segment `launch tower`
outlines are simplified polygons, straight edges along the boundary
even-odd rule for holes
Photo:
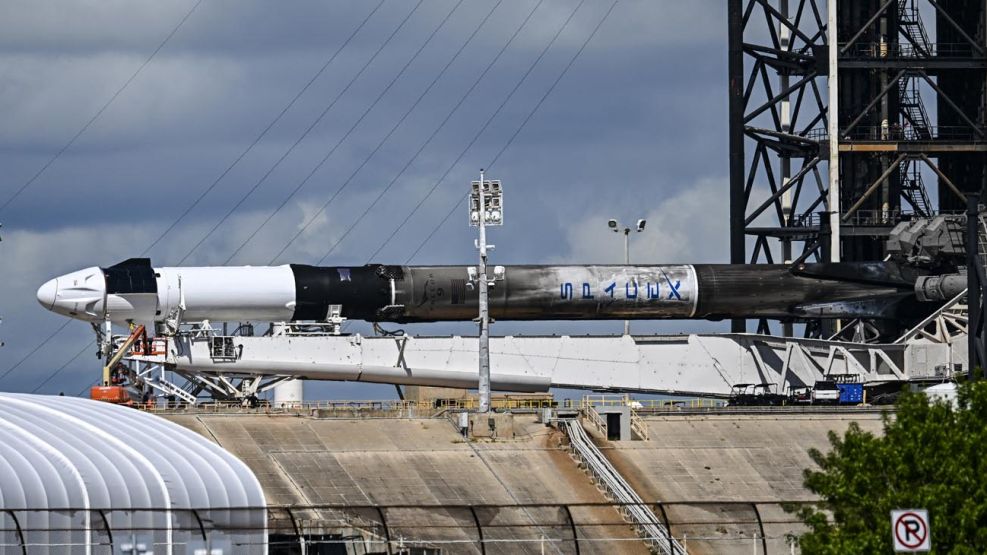
[[[737,264],[840,260],[846,262],[883,259],[886,236],[897,223],[919,216],[963,212],[966,192],[980,194],[987,178],[987,130],[985,126],[985,85],[987,81],[987,8],[982,0],[728,0],[728,34],[731,262]],[[820,323],[808,321],[807,334],[820,335]],[[747,322],[735,319],[732,330],[743,331]],[[758,331],[769,332],[767,320],[759,320]],[[786,334],[792,334],[791,323],[784,324]]]

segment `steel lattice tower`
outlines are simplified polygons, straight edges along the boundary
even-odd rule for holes
[[[987,73],[987,11],[984,0],[728,0],[729,141],[731,263],[798,263],[804,261],[862,261],[883,259],[885,238],[895,224],[916,216],[963,211],[966,192],[981,193],[987,180],[987,138],[985,124]],[[829,20],[835,15],[836,47],[830,48]],[[820,333],[820,322],[809,322],[806,333]],[[745,331],[746,322],[734,320],[733,331]],[[834,100],[837,107],[836,121],[829,121]],[[761,321],[757,331],[768,331],[768,323]]]

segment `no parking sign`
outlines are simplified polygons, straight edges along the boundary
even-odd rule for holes
[[[931,548],[931,536],[927,509],[891,510],[892,537],[895,552],[928,552]]]

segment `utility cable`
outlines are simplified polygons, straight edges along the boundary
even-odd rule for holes
[[[480,130],[439,179],[435,182],[427,193],[419,202],[413,210],[368,259],[366,263],[370,263],[377,255],[410,219],[445,179],[466,153],[510,99],[540,60],[555,42],[584,3],[581,1],[569,16],[563,25],[557,32],[553,38],[545,47],[523,76],[493,114],[488,119]],[[538,108],[551,91],[582,51],[610,13],[616,4],[616,0],[610,9],[588,38],[563,70],[563,71],[539,102],[523,121],[521,128],[525,125],[532,115]],[[405,264],[409,263],[412,258],[417,254],[439,229],[452,215],[459,206],[459,202],[457,201],[441,222],[431,232],[412,255],[406,259]],[[527,18],[520,26],[502,50],[501,53],[517,35],[527,22]],[[342,236],[319,261],[320,264],[332,252],[342,239]],[[346,233],[353,229],[366,214],[369,209],[355,222],[350,226]],[[528,15],[529,19],[531,16],[541,3],[541,1]],[[351,322],[347,322],[342,329],[346,330]],[[512,137],[511,142],[518,133],[519,129]],[[407,169],[408,165],[406,165],[402,172]]]
[[[73,135],[67,143],[63,146],[30,178],[7,199],[0,207],[0,213],[5,209],[28,188],[66,151],[76,142],[127,88],[181,28],[204,0],[197,0],[172,29],[170,33],[165,37],[145,60],[78,131]]]
[[[31,393],[36,393],[43,387],[63,371],[73,362],[93,345],[94,341],[89,341],[83,348],[67,361],[49,375],[33,389],[32,388]]]
[[[75,396],[78,397],[83,397],[86,392],[92,387],[99,384],[99,380],[95,380],[91,385],[87,385],[82,388]]]
[[[404,18],[361,69],[324,109],[320,114],[253,186],[214,224],[210,230],[199,239],[179,261],[179,265],[183,264],[192,254],[199,247],[253,194],[308,135],[324,118],[337,102],[359,78],[408,21],[421,5],[424,0],[420,0],[415,6]],[[463,0],[459,2],[433,32],[405,66],[384,90],[371,107],[373,107],[398,79],[432,39],[441,27],[445,25],[451,15]],[[366,111],[358,122],[366,116]]]
[[[353,39],[383,4],[385,0],[381,0],[375,7],[354,30],[340,46],[315,74],[265,128],[261,132],[213,182],[204,190],[197,197],[143,252],[147,253],[152,249],[180,223],[226,176],[266,135],[270,130],[311,86],[339,54]]]
[[[454,106],[439,125],[419,148],[417,151],[385,188],[385,193],[399,179],[458,110],[469,96],[516,38],[540,6],[544,0],[539,0],[507,41]],[[355,175],[355,172],[320,208],[284,246],[271,261],[272,265],[283,254],[298,237],[302,235],[315,220],[332,202]],[[360,168],[368,162],[368,157]]]
[[[431,34],[412,57],[349,129],[313,168],[294,188],[284,200],[240,244],[227,258],[223,264],[229,264],[232,259],[255,238],[258,233],[272,220],[309,181],[321,168],[377,104],[403,74],[417,57],[464,1],[460,0],[454,6],[447,16]],[[392,129],[380,142],[374,152],[378,150],[417,105],[435,83],[436,79],[432,83]]]
[[[67,319],[45,339],[19,360],[0,375],[0,381],[1,381],[30,358],[59,333],[69,325],[72,321],[71,319]]]
[[[386,0],[381,0],[374,8],[360,23],[304,86],[254,140],[199,197],[154,241],[144,249],[141,255],[145,255],[173,229],[256,145],[310,87],[360,31],[383,4]],[[67,320],[24,357],[0,376],[0,381],[22,364],[48,343],[72,321]],[[118,92],[113,98],[119,95],[126,86],[177,31],[195,9],[204,0],[199,0],[170,34],[131,78]],[[86,126],[87,127],[110,105],[112,98]],[[61,150],[66,150],[84,131],[85,127]]]
[[[413,163],[444,127],[490,70],[525,26],[541,4],[539,1],[494,58],[472,84],[470,88],[465,92],[439,125],[392,179],[378,194],[372,202],[361,214],[331,246],[327,252],[316,263],[320,264],[334,252],[336,248],[376,206],[404,174]],[[322,208],[323,212],[328,204]],[[522,82],[527,76],[522,77]],[[502,108],[503,103],[497,111]],[[355,174],[349,177],[354,178]]]
[[[554,90],[564,77],[576,60],[582,53],[591,40],[593,39],[603,24],[609,17],[619,0],[615,0],[608,10],[594,28],[590,34],[585,40],[575,54],[571,57],[569,61],[562,71],[550,87],[546,91],[540,99],[529,112],[523,121],[496,155],[488,166],[491,167],[509,147],[548,97]],[[453,163],[452,167],[445,173],[436,184],[436,186],[443,181],[451,169],[451,168],[456,166],[465,153],[488,126],[490,122],[499,112],[530,73],[547,51],[556,41],[559,36],[568,25],[585,0],[582,0],[573,11],[562,26],[532,65],[529,68],[522,78],[505,100],[486,123],[481,130]],[[412,254],[405,262],[406,264],[412,260],[436,233],[449,219],[458,207],[459,202],[457,201],[450,211],[446,215],[433,229]],[[36,392],[62,371],[73,361],[90,347],[88,343],[85,348],[79,352],[49,376],[35,388],[32,392]],[[58,333],[67,324],[63,324],[55,333]],[[362,215],[353,225],[350,229],[364,217]],[[527,18],[518,30],[519,31],[527,22]],[[50,340],[54,335],[53,333],[43,344]],[[529,12],[528,19],[534,13],[534,9],[530,14]],[[516,31],[511,40],[517,35]],[[541,2],[534,8],[537,9]],[[0,375],[0,379],[4,378]],[[433,192],[435,187],[434,186],[432,190]],[[391,237],[395,236],[393,233]],[[379,248],[377,252],[381,251]],[[325,255],[328,256],[329,252]]]
[[[349,184],[353,177],[383,145],[400,124],[400,122],[392,128],[392,129],[353,173],[331,196],[322,206],[285,245],[271,260],[268,264],[274,264],[277,259],[315,220],[322,212]],[[340,140],[336,143],[295,188],[289,196],[262,225],[266,224],[288,201],[292,197],[318,172],[339,147],[349,136],[382,97],[383,93],[367,109]],[[258,229],[231,254],[227,261],[231,260],[260,230]]]
[[[326,68],[339,53],[349,42],[353,37],[359,29],[363,27],[369,19],[380,7],[383,4],[384,0],[381,0],[381,2],[377,4],[376,8],[365,18],[361,24],[350,36],[343,44],[333,55],[322,67],[319,71],[306,85],[301,92],[292,99],[291,103],[282,110],[278,117],[273,121],[268,126],[261,135],[254,142],[250,147],[241,154],[219,178],[220,179],[234,167],[238,161],[244,157],[248,151],[253,147],[274,124],[291,106],[301,95],[315,80]],[[458,57],[465,48],[469,42],[473,40],[479,30],[486,22],[502,1],[501,0],[490,10],[481,22],[476,28],[470,36],[468,40],[459,49],[452,59],[450,60],[439,74],[426,89],[418,99],[412,107],[405,115],[401,121],[403,121],[407,116],[422,99],[431,89],[451,65],[454,60]],[[420,5],[421,1],[420,0],[417,6],[410,12],[407,17],[403,20],[401,24],[381,46],[374,55],[363,67],[360,71],[339,94],[335,98],[330,104],[322,113],[316,123],[323,118],[328,111],[349,88],[377,56],[383,48],[404,24],[408,19]],[[462,3],[463,0],[460,0],[453,8],[442,22],[439,27],[435,29],[422,46],[416,53],[414,57],[408,62],[397,76],[391,82],[385,89],[377,99],[378,103],[380,99],[404,72],[408,67],[411,63],[432,39],[440,28],[446,23],[452,14]],[[2,375],[0,375],[0,381],[8,374],[18,367],[31,356],[36,352],[41,349],[43,345],[47,344],[56,334],[62,331],[72,320],[66,320],[66,322],[64,323],[57,329],[45,340],[40,344],[26,356]],[[273,216],[273,213],[266,221],[260,225],[246,241],[237,248],[231,256],[227,259],[225,263],[228,264],[233,257],[246,245]],[[64,365],[58,369],[42,383],[42,385],[46,383],[65,368],[69,363],[73,361],[85,351],[85,349],[81,351],[76,355],[68,362]],[[194,246],[192,250],[182,258],[181,262],[184,262],[187,257],[208,237],[208,234]],[[295,194],[308,179],[307,177],[303,182],[299,184],[299,185],[289,197],[289,199]],[[292,147],[296,146],[312,128],[315,124],[309,127],[299,140]],[[273,170],[273,166],[272,168],[256,186],[255,184],[254,190]],[[275,212],[275,214],[288,202],[287,201],[283,202]],[[532,12],[528,14],[528,18],[524,19],[526,24],[531,15],[534,11],[533,9]],[[210,232],[211,233],[218,227],[218,223]],[[515,32],[514,36],[512,36],[511,41],[518,34]],[[503,48],[497,57],[498,58],[503,52]],[[180,218],[184,216],[189,211],[186,211]],[[282,156],[281,160],[278,161],[278,163],[285,158]],[[474,84],[474,88],[479,81],[479,80]],[[169,229],[169,230],[174,227],[174,223]],[[376,101],[371,107],[372,110],[373,105],[376,105]],[[243,200],[241,198],[241,202],[236,205],[238,206]],[[367,115],[365,111],[364,116]],[[158,240],[162,239],[160,236]],[[485,75],[486,71],[482,74]],[[363,120],[362,116],[360,119]],[[149,248],[146,250],[150,250],[150,247]],[[521,29],[519,27],[518,31]],[[338,147],[338,142],[336,146]],[[309,175],[310,178],[312,174]],[[214,182],[213,186],[216,184]],[[540,5],[540,1],[538,5]],[[470,90],[472,90],[472,86]],[[314,171],[312,172],[314,175]],[[229,214],[228,212],[227,218]],[[151,247],[153,247],[152,243]],[[167,233],[168,231],[164,232]]]
[[[552,84],[542,96],[508,140],[489,163],[486,167],[488,169],[493,167],[504,152],[508,149],[530,120],[564,77],[606,20],[610,17],[619,0],[614,0],[610,7],[578,50],[572,57]]]
[[[569,61],[560,74],[529,113],[518,128],[496,155],[487,168],[491,167],[510,145],[530,120],[536,111],[540,108],[544,101],[548,97],[597,33],[600,28],[610,15],[617,4],[619,0],[614,0],[610,7],[581,46]],[[459,207],[459,200],[457,200],[445,216],[432,230],[411,255],[403,263],[408,264],[432,238],[437,232],[450,218]]]
[[[421,208],[444,181],[507,103],[530,73],[555,42],[584,3],[580,2],[570,14],[568,18],[552,39],[541,52],[537,59],[529,66],[528,70],[501,104],[452,163],[419,201],[412,210],[371,255],[368,261],[372,261],[385,247],[404,227]]]

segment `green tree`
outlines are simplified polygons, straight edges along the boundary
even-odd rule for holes
[[[824,454],[814,449],[809,453],[820,469],[805,471],[805,486],[824,500],[820,507],[801,508],[797,513],[810,530],[799,538],[800,548],[807,554],[892,553],[890,510],[902,508],[926,508],[929,512],[933,553],[987,554],[987,382],[960,385],[956,406],[940,402],[931,403],[924,394],[903,394],[894,413],[883,415],[884,434],[879,436],[863,431],[854,422],[842,437],[830,431],[831,452]]]

